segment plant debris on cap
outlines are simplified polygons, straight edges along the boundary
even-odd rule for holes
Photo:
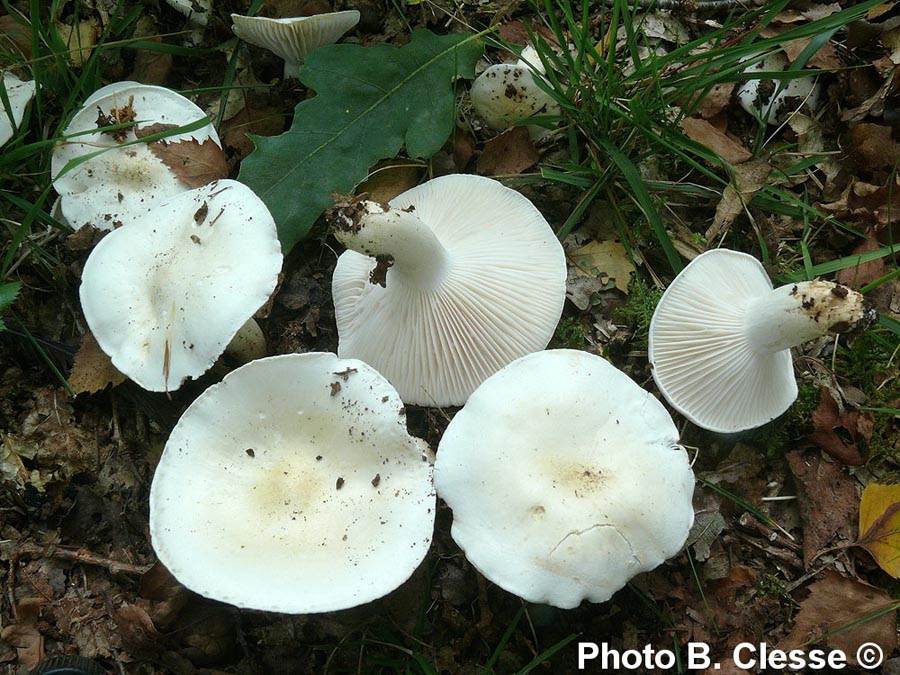
[[[376,367],[397,389],[405,402],[420,405],[460,405],[483,380],[517,357],[546,347],[560,318],[565,296],[566,266],[562,248],[545,219],[527,198],[491,179],[469,175],[451,175],[431,180],[396,197],[388,206],[371,202],[353,203],[331,211],[338,239],[350,249],[339,257],[332,285],[341,356],[358,358]]]
[[[693,521],[692,499],[694,479],[685,450],[678,443],[678,431],[662,404],[602,358],[581,351],[555,350],[530,354],[506,366],[482,384],[453,419],[440,442],[435,468],[436,491],[453,510],[452,536],[472,564],[492,582],[530,602],[546,603],[562,608],[575,608],[583,599],[603,603],[636,574],[653,569],[682,549]]]
[[[762,265],[750,255],[725,249],[715,249],[699,255],[679,274],[664,293],[654,313],[649,332],[649,357],[654,378],[665,399],[677,410],[701,428],[727,434],[757,427],[783,414],[798,395],[790,348],[827,333],[845,333],[868,323],[875,317],[860,294],[835,283],[820,280],[790,284],[774,289]]]
[[[795,111],[800,109],[805,105],[812,111],[818,107],[820,88],[813,75],[786,80],[748,80],[737,90],[737,96],[741,106],[748,113],[770,125],[781,124]],[[786,72],[790,63],[783,52],[777,52],[746,68],[744,73],[767,72]]]
[[[97,342],[118,369],[144,388],[153,391],[174,391],[189,377],[197,377],[210,368],[242,326],[267,301],[275,287],[283,259],[273,220],[266,206],[249,188],[235,181],[222,180],[176,196],[134,220],[134,227],[121,228],[105,236],[90,254],[83,271],[80,295],[84,315]]]
[[[34,96],[36,86],[34,81],[23,81],[11,72],[2,71],[2,85],[5,90],[10,107],[7,111],[0,98],[0,146],[4,145],[13,135],[24,119],[25,111],[28,104]]]
[[[391,385],[367,364],[320,352],[269,357],[243,366],[201,395],[186,411],[169,438],[153,480],[150,497],[150,529],[153,546],[160,560],[180,582],[201,595],[246,608],[292,613],[325,612],[356,606],[387,594],[408,579],[427,553],[433,533],[436,501],[432,481],[432,457],[425,443],[407,434],[404,406]]]
[[[204,112],[186,98],[166,88],[130,82],[109,84],[92,94],[66,128],[64,134],[73,138],[60,141],[54,149],[51,167],[54,187],[61,196],[61,209],[66,220],[75,230],[89,224],[99,229],[109,230],[128,223],[161,201],[196,186],[188,185],[146,143],[134,142],[150,133],[184,126],[205,118]],[[212,143],[218,148],[222,145],[211,123],[191,133],[175,133],[165,139],[168,144],[181,142]],[[104,148],[108,150],[82,162],[66,173],[60,173],[70,161],[91,155]],[[134,123],[116,130],[107,130],[102,127]]]
[[[285,60],[284,78],[296,78],[307,55],[319,47],[334,43],[359,22],[360,12],[356,10],[348,10],[301,17],[275,19],[260,17],[249,17],[238,14],[232,14],[233,32],[241,39],[251,44],[267,49]]]

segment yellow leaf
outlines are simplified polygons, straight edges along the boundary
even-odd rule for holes
[[[628,286],[631,275],[635,270],[624,246],[617,242],[608,240],[601,243],[594,241],[568,254],[569,258],[581,275],[595,277],[605,276],[613,279],[617,288],[624,293],[628,294]]]
[[[900,485],[885,485],[873,483],[866,487],[862,495],[860,506],[859,527],[860,534],[858,544],[869,552],[882,569],[895,578],[900,578]]]

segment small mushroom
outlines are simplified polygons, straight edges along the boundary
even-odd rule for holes
[[[165,0],[168,5],[186,17],[189,23],[196,28],[191,31],[189,42],[195,45],[201,43],[203,30],[207,26],[212,10],[212,0]]]
[[[325,612],[352,607],[381,597],[407,580],[423,559],[432,540],[436,502],[432,479],[432,455],[425,443],[407,434],[403,404],[388,382],[367,364],[321,352],[270,357],[241,366],[195,400],[179,421],[167,443],[154,476],[150,496],[150,534],[158,558],[182,584],[201,595],[244,608],[287,613]],[[330,392],[334,381],[342,386],[333,396]]]
[[[68,125],[64,133],[67,138],[59,142],[54,149],[51,166],[54,187],[60,195],[62,213],[72,228],[79,229],[88,224],[105,231],[127,224],[156,204],[190,188],[144,143],[122,144],[137,140],[136,132],[154,125],[183,126],[205,118],[203,111],[186,98],[166,88],[132,82],[119,82],[108,85],[93,93]],[[194,132],[175,134],[165,138],[168,143],[193,140],[201,144],[209,139],[219,146],[220,142],[213,125],[209,124]],[[112,133],[99,128],[133,120],[134,125]],[[63,169],[70,161],[94,155],[71,170],[63,174]]]
[[[208,23],[209,18],[212,8],[212,0],[165,0],[168,5],[183,15],[193,24],[200,27],[205,27]]]
[[[284,75],[285,79],[298,77],[300,68],[305,61],[307,55],[319,47],[334,43],[359,22],[360,14],[356,9],[301,17],[275,19],[262,17],[249,17],[232,13],[233,32],[242,40],[270,51],[285,60]]]
[[[678,445],[678,431],[661,403],[600,357],[574,350],[551,350],[523,356],[487,379],[472,395],[450,423],[440,443],[435,466],[435,487],[453,511],[452,537],[471,563],[490,581],[528,601],[572,609],[584,600],[603,603],[636,574],[653,569],[682,549],[693,521],[692,499],[694,479],[685,449]]]
[[[500,131],[510,127],[518,120],[538,115],[557,115],[560,111],[558,103],[536,83],[535,77],[543,76],[543,67],[535,49],[530,47],[524,50],[521,58],[516,64],[499,64],[490,66],[473,82],[470,93],[473,108],[491,129]],[[548,134],[546,129],[532,125],[529,130],[533,138],[538,139]]]
[[[806,105],[813,111],[818,107],[820,88],[814,77],[809,76],[787,80],[748,80],[737,90],[737,96],[741,106],[748,113],[770,125],[781,124],[795,111]],[[783,72],[787,70],[789,63],[785,53],[777,52],[746,68],[744,73],[763,72]]]
[[[222,180],[197,189],[179,194],[134,220],[134,227],[119,228],[103,238],[90,255],[84,267],[80,296],[85,317],[98,343],[117,368],[145,389],[153,391],[175,391],[185,379],[205,373],[243,326],[268,299],[275,287],[283,259],[273,219],[265,205],[249,188],[235,181]]]
[[[341,356],[362,359],[379,370],[398,389],[404,402],[421,405],[460,405],[483,380],[517,357],[545,348],[561,315],[565,294],[566,267],[563,250],[543,216],[524,196],[491,179],[469,175],[451,175],[433,179],[398,196],[386,206],[367,201],[335,209],[332,213],[337,238],[349,248],[338,260],[332,285]]]
[[[649,335],[649,357],[654,378],[661,393],[673,407],[698,426],[714,432],[731,433],[758,427],[783,414],[798,395],[790,348],[829,333],[845,333],[875,318],[861,295],[838,284],[820,280],[794,283],[774,289],[762,265],[750,255],[720,248],[699,255],[674,280],[663,295],[652,317]]]
[[[35,81],[23,81],[10,72],[2,71],[2,86],[4,87],[10,106],[9,110],[5,107],[0,98],[0,146],[4,145],[14,134],[23,121],[27,105],[35,95]]]

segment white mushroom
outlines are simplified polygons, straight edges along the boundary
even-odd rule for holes
[[[820,280],[790,284],[774,289],[762,265],[750,255],[718,248],[697,256],[671,283],[654,311],[649,334],[649,357],[658,389],[673,407],[698,426],[715,432],[728,433],[759,427],[784,413],[796,398],[798,392],[789,348],[828,333],[842,333],[874,318],[860,294],[834,283]]]
[[[355,606],[384,596],[408,579],[427,553],[432,538],[436,502],[433,488],[431,454],[426,445],[406,432],[404,407],[395,390],[373,369],[360,361],[339,359],[332,354],[310,353],[277,356],[255,361],[230,373],[221,383],[210,388],[189,407],[170,436],[155,474],[150,495],[150,529],[153,546],[161,562],[187,587],[204,596],[246,608],[289,613],[325,612]]]
[[[190,188],[144,143],[123,144],[137,140],[136,131],[155,124],[184,126],[205,118],[204,112],[183,96],[165,88],[131,82],[118,82],[102,88],[90,96],[63,133],[71,138],[59,142],[53,152],[51,172],[55,188],[61,197],[62,213],[73,228],[78,229],[88,224],[100,229],[108,230],[119,225],[127,224],[156,204]],[[201,144],[209,139],[219,146],[220,142],[212,124],[207,124],[200,129],[189,133],[174,134],[165,139],[169,143],[194,140]],[[134,120],[135,128],[123,128],[117,134],[101,131],[97,127],[109,126],[106,118]],[[63,168],[71,161],[104,149],[108,149],[61,175]]]
[[[471,563],[491,581],[526,600],[572,609],[584,599],[603,603],[635,575],[654,568],[682,549],[693,521],[692,498],[694,479],[685,450],[678,445],[678,433],[668,413],[657,400],[600,357],[571,349],[538,352],[516,360],[485,381],[472,395],[448,427],[440,443],[435,466],[435,487],[453,511],[452,536]]]
[[[165,0],[168,5],[187,17],[190,22],[198,26],[203,27],[207,26],[212,7],[212,0]]]
[[[534,48],[529,47],[524,50],[521,59],[515,64],[499,64],[488,67],[473,83],[470,92],[473,109],[492,130],[503,130],[512,126],[517,120],[538,115],[557,115],[560,111],[558,103],[536,83],[535,76],[543,76],[543,66]],[[547,134],[547,129],[532,125],[529,130],[533,138],[539,138]]]
[[[543,216],[525,197],[493,180],[471,175],[452,175],[431,180],[396,197],[389,206],[366,202],[335,210],[336,236],[350,249],[339,258],[332,284],[339,339],[339,355],[366,360],[389,379],[407,403],[426,405],[460,405],[483,380],[517,357],[544,348],[551,338],[564,304],[566,268],[563,250]]]
[[[232,13],[233,32],[241,39],[251,44],[267,49],[285,60],[284,78],[296,78],[307,55],[319,47],[336,42],[341,36],[352,28],[359,22],[360,14],[356,9],[301,17],[276,19],[260,17],[249,17]]]
[[[7,109],[0,98],[0,146],[4,145],[13,135],[23,121],[27,105],[35,95],[35,81],[23,81],[10,72],[2,71],[2,84],[11,107]]]
[[[740,104],[745,111],[770,125],[781,124],[795,111],[806,105],[813,111],[818,107],[820,87],[813,76],[784,80],[749,80],[738,89],[737,94]],[[789,65],[786,55],[782,52],[777,52],[746,68],[744,73],[765,72],[785,72]]]
[[[150,391],[174,391],[189,377],[195,378],[207,371],[246,322],[266,301],[274,290],[283,260],[274,222],[265,205],[249,188],[235,181],[222,180],[176,196],[135,219],[133,227],[120,228],[107,235],[92,251],[83,271],[80,295],[84,315],[100,347],[110,356],[116,368]]]

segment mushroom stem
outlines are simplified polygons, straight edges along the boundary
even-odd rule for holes
[[[242,364],[265,357],[267,353],[266,339],[260,327],[254,319],[250,318],[242,326],[225,349],[225,353]]]
[[[745,335],[757,352],[768,353],[785,350],[829,333],[845,333],[856,327],[859,322],[869,319],[871,312],[867,311],[862,294],[831,282],[817,280],[783,286],[775,289],[768,294],[750,301],[745,312]]]
[[[283,77],[285,80],[290,79],[299,79],[300,69],[303,63],[286,60],[284,61]]]
[[[367,200],[357,206],[353,214],[350,209],[340,209],[334,219],[336,224],[335,233],[339,241],[349,248],[365,255],[376,257],[387,257],[391,262],[390,274],[405,280],[411,285],[424,289],[434,287],[442,279],[448,263],[448,253],[432,230],[410,210],[395,209]]]

